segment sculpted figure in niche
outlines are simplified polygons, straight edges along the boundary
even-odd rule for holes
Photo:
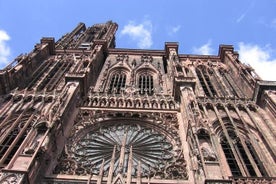
[[[25,148],[24,151],[25,154],[33,154],[35,151],[40,142],[43,141],[43,137],[48,128],[46,122],[42,122],[37,125],[35,129],[36,133],[35,137],[33,141],[30,145],[30,146]],[[45,147],[48,145],[43,145],[43,147]]]
[[[205,161],[216,161],[217,159],[216,155],[212,149],[212,148],[209,142],[205,141],[207,142],[203,142],[200,147],[201,151],[202,154]]]
[[[212,144],[210,140],[210,136],[208,132],[206,130],[200,129],[202,130],[199,130],[198,134],[199,148],[203,157],[205,161],[216,161],[217,159],[215,152],[213,150]]]

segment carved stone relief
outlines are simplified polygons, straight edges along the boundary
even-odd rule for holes
[[[3,184],[18,184],[22,183],[23,184],[24,174],[18,173],[1,172],[0,172],[0,183]]]

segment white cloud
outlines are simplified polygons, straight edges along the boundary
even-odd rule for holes
[[[267,27],[268,28],[276,29],[276,17],[273,18],[269,20],[267,20],[263,17],[260,17],[257,21],[257,23],[262,25],[263,26]]]
[[[238,48],[239,55],[239,59],[243,62],[253,67],[258,75],[264,80],[271,80],[276,81],[276,77],[275,73],[276,69],[276,58],[272,58],[272,55],[273,51],[270,47],[270,46],[261,47],[257,45],[249,44],[242,42],[238,44],[239,50]]]
[[[237,23],[241,22],[244,18],[246,16],[247,12],[244,12],[246,13],[241,14],[237,20],[236,21]]]
[[[168,32],[169,35],[172,35],[176,33],[181,29],[181,25],[178,25],[171,27]]]
[[[177,32],[180,30],[181,26],[179,25],[176,26],[172,28],[172,32],[176,33]]]
[[[214,51],[213,47],[212,49],[211,46],[211,41],[210,39],[207,43],[199,47],[195,47],[193,48],[193,52],[194,54],[205,55],[212,55]]]
[[[11,39],[10,38],[8,34],[3,30],[0,30],[0,68],[2,68],[7,64],[9,63],[8,57],[10,56],[10,49],[6,44],[7,41]]]
[[[251,3],[247,8],[236,20],[237,23],[241,22],[252,8],[255,6],[255,1],[252,1]]]
[[[272,28],[276,28],[276,18],[274,18],[271,22],[271,26]]]
[[[124,26],[122,31],[121,32],[122,35],[127,35],[131,37],[134,41],[138,41],[137,46],[142,49],[149,48],[151,47],[153,43],[152,38],[152,23],[149,21],[144,21],[144,22],[140,24],[136,24],[132,21],[131,21],[126,25]]]

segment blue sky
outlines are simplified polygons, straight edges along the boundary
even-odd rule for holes
[[[276,0],[234,0],[230,1],[222,0],[130,0],[101,0],[97,1],[85,0],[76,1],[70,0],[49,0],[45,1],[25,0],[0,0],[0,68],[4,67],[16,57],[22,53],[27,53],[31,51],[36,43],[39,43],[42,37],[53,37],[57,40],[64,34],[71,31],[79,22],[83,22],[88,27],[96,23],[103,23],[110,20],[118,23],[119,27],[116,36],[116,48],[164,49],[164,42],[175,41],[179,42],[179,53],[184,54],[210,54],[217,55],[219,44],[229,44],[234,46],[235,50],[239,52],[241,61],[254,67],[258,74],[265,80],[276,80],[276,30]]]

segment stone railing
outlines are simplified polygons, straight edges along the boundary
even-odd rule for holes
[[[169,95],[165,95],[155,94],[150,96],[146,95],[132,94],[117,94],[99,93],[95,93],[95,92],[89,94],[87,99],[84,104],[84,106],[95,107],[99,107],[130,108],[152,109],[164,109],[175,110],[179,108],[179,105],[174,101],[173,97]]]
[[[276,177],[233,177],[235,178],[231,178],[233,184],[275,184],[276,182]]]
[[[207,179],[205,180],[205,184],[275,184],[276,182],[276,177],[232,177],[232,178],[224,180],[211,179]]]

